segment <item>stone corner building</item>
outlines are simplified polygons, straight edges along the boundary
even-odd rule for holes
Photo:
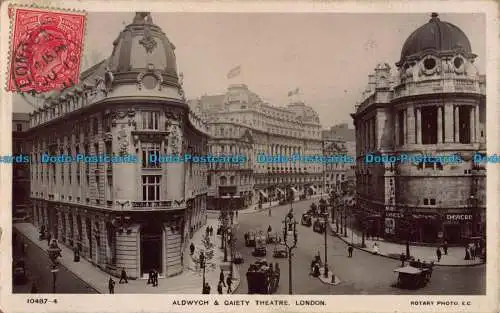
[[[486,153],[486,113],[485,76],[479,74],[473,63],[477,56],[473,53],[469,39],[457,26],[441,21],[437,14],[433,13],[430,20],[411,34],[403,45],[400,60],[396,63],[397,71],[396,76],[391,76],[390,67],[386,62],[375,67],[375,73],[369,76],[369,84],[363,95],[363,100],[352,115],[356,129],[357,163],[356,177],[357,185],[357,212],[359,225],[369,234],[406,241],[434,243],[446,241],[451,244],[462,244],[472,237],[485,237],[486,173],[484,164],[472,163],[472,156],[476,153]],[[362,158],[367,154],[459,155],[464,162],[458,164],[426,163],[366,164]]]
[[[206,222],[206,168],[200,164],[182,163],[152,163],[147,156],[183,153],[205,154],[208,137],[206,126],[188,108],[177,73],[174,46],[159,27],[154,24],[149,13],[136,13],[134,20],[118,35],[111,57],[82,73],[79,84],[50,95],[31,117],[30,140],[32,144],[31,184],[34,224],[40,229],[43,224],[54,237],[69,247],[79,247],[83,257],[107,272],[117,276],[124,267],[130,277],[141,277],[154,268],[163,276],[174,275],[182,271],[182,252],[192,233]],[[43,164],[40,156],[47,153],[53,155],[105,155],[123,159],[135,157],[138,161],[130,163],[108,162],[75,162]]]

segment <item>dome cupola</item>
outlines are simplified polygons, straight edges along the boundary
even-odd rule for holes
[[[169,40],[161,28],[154,24],[150,12],[137,12],[131,24],[127,25],[117,38],[113,43],[114,48],[112,54],[108,60],[107,70],[113,74],[115,82],[124,81],[134,81],[139,73],[149,72],[153,73],[164,84],[179,87],[179,78],[177,74],[176,58],[174,53],[175,47]]]
[[[459,53],[463,55],[468,59],[473,59],[476,57],[472,52],[470,41],[462,30],[456,26],[450,23],[441,21],[437,13],[432,13],[429,22],[420,27],[409,36],[405,42],[402,48],[400,61],[396,64],[399,68],[406,62],[420,59],[424,56],[430,54],[434,54],[438,57],[444,55],[453,55]]]

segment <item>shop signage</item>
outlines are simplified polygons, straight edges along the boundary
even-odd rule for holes
[[[449,221],[471,221],[472,219],[472,214],[446,214],[446,220]]]
[[[386,211],[385,213],[385,217],[388,218],[404,218],[404,214],[402,212],[392,211]]]

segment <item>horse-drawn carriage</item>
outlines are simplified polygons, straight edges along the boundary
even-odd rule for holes
[[[413,261],[410,261],[408,265],[393,270],[398,274],[397,286],[401,288],[415,289],[423,287],[429,282],[432,275],[434,264],[433,262],[429,263]]]
[[[254,232],[246,232],[244,236],[245,242],[245,246],[250,247],[255,247],[256,245],[256,236]]]
[[[288,251],[285,245],[283,244],[278,244],[274,247],[273,256],[273,257],[278,258],[287,258],[288,256]]]
[[[279,285],[280,271],[277,262],[274,267],[265,260],[261,260],[250,265],[250,266],[246,274],[248,286],[248,294],[271,294],[277,291]]]
[[[325,232],[326,230],[326,224],[324,220],[322,219],[316,219],[313,225],[313,231],[321,234]]]
[[[309,227],[312,225],[312,219],[311,215],[307,214],[309,213],[304,213],[301,218],[301,225],[303,225]]]

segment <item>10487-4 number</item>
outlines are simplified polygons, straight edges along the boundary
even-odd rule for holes
[[[46,304],[48,301],[48,299],[46,298],[28,298],[27,301],[28,304]]]

